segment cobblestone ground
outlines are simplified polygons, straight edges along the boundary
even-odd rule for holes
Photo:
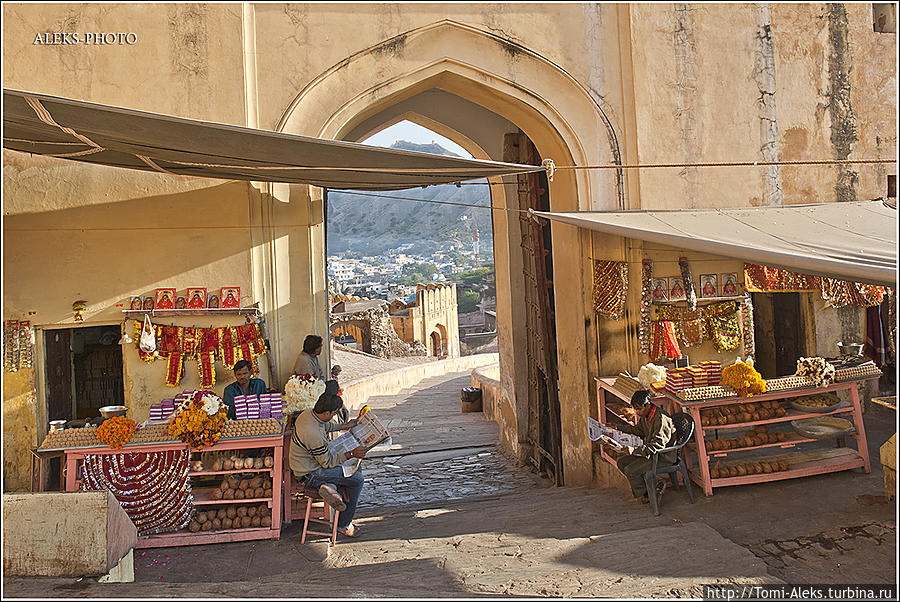
[[[532,488],[536,485],[523,468],[516,467],[494,448],[484,448],[472,453],[447,459],[404,465],[397,464],[398,461],[409,460],[427,454],[414,454],[407,456],[380,458],[367,463],[365,467],[366,484],[359,503],[359,509],[429,503],[439,501],[486,497],[509,493],[522,487]]]

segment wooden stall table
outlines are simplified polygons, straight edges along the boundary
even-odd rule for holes
[[[857,383],[878,377],[867,376],[841,381],[825,387],[810,387],[775,391],[750,397],[731,396],[690,401],[665,393],[670,413],[685,411],[691,415],[695,424],[695,441],[687,446],[698,458],[695,466],[689,454],[685,454],[691,479],[701,486],[707,496],[712,495],[714,488],[726,486],[766,482],[861,468],[868,474],[871,470],[870,461]],[[857,440],[857,450],[840,446],[840,440],[836,449],[802,452],[796,448],[798,444],[822,440],[806,438],[796,433],[791,433],[786,440],[767,444],[713,451],[708,451],[706,435],[711,431],[730,429],[748,429],[758,425],[786,423],[794,420],[844,414],[850,414],[855,428],[851,436]],[[850,401],[831,411],[816,413],[787,408],[785,415],[762,420],[714,425],[703,425],[701,418],[701,410],[731,405],[754,403],[772,400],[782,400],[822,393],[832,393],[847,390]],[[789,456],[780,456],[789,463],[789,469],[783,471],[712,479],[710,472],[710,458],[725,458],[732,454],[767,448],[780,452],[789,452]],[[755,457],[750,461],[760,461]]]
[[[272,449],[273,466],[264,468],[248,468],[214,471],[210,470],[192,471],[187,475],[190,480],[203,477],[244,473],[269,473],[272,481],[272,491],[269,497],[243,499],[213,499],[212,493],[213,487],[197,487],[192,485],[193,503],[194,507],[214,509],[224,504],[267,504],[271,511],[271,525],[267,527],[253,527],[212,531],[191,532],[186,529],[172,532],[140,536],[137,548],[147,548],[216,543],[262,539],[276,539],[280,537],[282,510],[282,472],[283,432],[279,432],[255,437],[222,437],[212,446],[199,450],[189,447],[181,441],[164,441],[144,443],[127,443],[120,449],[112,449],[106,445],[90,447],[52,448],[42,448],[41,453],[62,452],[65,457],[65,491],[78,491],[81,485],[80,475],[85,456],[90,454],[105,455],[156,452],[189,449],[193,458],[198,459],[200,453],[216,453],[232,451]]]

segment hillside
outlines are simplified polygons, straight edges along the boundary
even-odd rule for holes
[[[380,199],[370,196],[329,191],[327,245],[329,254],[349,250],[366,254],[377,254],[406,243],[418,243],[410,252],[426,252],[444,243],[457,240],[469,247],[471,243],[471,226],[473,222],[478,229],[482,249],[490,249],[492,244],[491,214],[489,210],[402,200],[404,198],[471,204],[487,207],[490,203],[488,187],[467,185],[457,188],[453,184],[408,190],[368,194],[402,198]],[[390,148],[458,156],[435,143],[424,145],[398,140]],[[468,221],[460,220],[464,216],[468,216]]]

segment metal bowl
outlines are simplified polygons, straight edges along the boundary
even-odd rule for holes
[[[100,408],[99,411],[103,418],[110,418],[120,416],[124,416],[127,411],[127,406],[113,405],[115,406],[105,406]]]
[[[842,437],[851,433],[855,430],[853,424],[847,420],[830,416],[823,416],[821,417],[797,420],[791,421],[791,425],[797,433],[804,437],[812,439],[822,439]]]
[[[848,343],[838,342],[837,345],[841,354],[844,356],[861,356],[863,348],[863,343]]]

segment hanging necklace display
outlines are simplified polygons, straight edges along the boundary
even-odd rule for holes
[[[710,336],[717,351],[722,352],[734,350],[741,345],[741,324],[737,314],[737,302],[726,302],[712,305],[706,308],[706,319]]]
[[[696,310],[697,306],[697,297],[689,265],[686,257],[679,257],[679,265],[686,293],[687,306],[691,311]]]
[[[188,479],[190,452],[186,449],[159,452],[108,454],[85,454],[82,472],[82,490],[109,490],[116,498],[136,527],[140,536],[177,530],[186,527],[193,507],[193,497]]]
[[[628,270],[626,262],[620,262],[604,260],[594,260],[593,276],[592,303],[595,312],[602,317],[617,320],[624,316],[628,283]]]
[[[15,320],[9,320],[4,322],[4,369],[8,372],[18,372],[20,361],[20,355],[19,348],[20,344],[19,321]]]
[[[745,356],[755,357],[755,342],[753,314],[753,307],[751,299],[748,294],[741,303],[741,314],[743,337],[743,352]]]
[[[651,320],[650,311],[652,296],[651,282],[652,276],[652,259],[642,259],[640,314],[639,333],[639,345],[641,353],[649,354],[651,350]]]
[[[32,330],[30,325],[30,321],[21,321],[19,324],[19,364],[20,368],[31,368],[33,364],[33,349]]]

